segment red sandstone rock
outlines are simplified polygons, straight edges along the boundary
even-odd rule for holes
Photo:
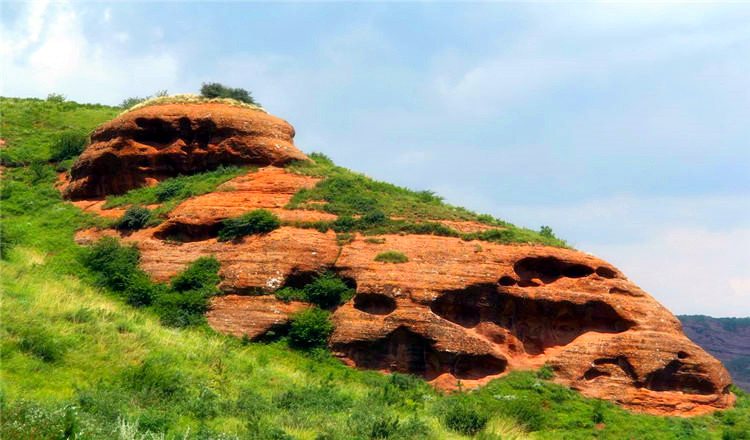
[[[71,180],[62,192],[67,198],[76,199],[96,198],[111,194],[120,194],[137,187],[149,185],[166,178],[215,168],[220,165],[282,165],[293,160],[305,160],[306,156],[293,145],[294,128],[285,121],[261,111],[221,104],[165,104],[145,107],[128,112],[98,127],[91,136],[91,144],[78,159],[71,170]]]
[[[283,324],[305,304],[280,302],[268,294],[285,285],[300,285],[317,272],[332,270],[356,285],[356,297],[333,312],[334,331],[329,348],[346,363],[355,367],[419,374],[443,389],[481,385],[512,370],[537,368],[548,363],[555,371],[555,381],[581,391],[584,395],[611,400],[631,410],[657,414],[696,415],[732,406],[735,398],[728,390],[731,379],[721,364],[683,335],[680,322],[667,310],[607,262],[577,251],[543,246],[509,245],[426,235],[384,235],[384,243],[366,242],[360,234],[350,243],[338,246],[335,233],[286,226],[266,234],[245,237],[233,242],[218,242],[215,237],[220,220],[259,208],[271,209],[285,220],[330,220],[336,217],[316,211],[287,210],[283,208],[297,190],[315,185],[316,178],[294,175],[280,168],[270,167],[233,179],[218,191],[187,200],[170,213],[164,225],[124,235],[116,231],[80,231],[75,239],[86,243],[105,235],[116,235],[139,246],[142,266],[157,281],[166,281],[199,257],[213,255],[221,264],[221,288],[227,295],[214,298],[207,316],[210,325],[221,332],[258,338]],[[79,171],[65,190],[70,197],[101,195],[168,175],[161,163],[189,143],[177,138],[163,148],[151,145],[143,148],[127,136],[136,136],[138,123],[127,115],[97,130],[94,146],[77,164]],[[124,177],[121,181],[100,174],[99,161],[108,154],[117,159]],[[151,115],[149,120],[168,121],[169,133],[187,109],[166,107]],[[376,263],[375,256],[386,249],[404,252],[410,260],[402,264]],[[269,145],[251,147],[252,154],[272,163],[295,155],[280,156],[261,151]],[[463,231],[475,231],[487,226],[467,222],[454,222],[449,225]],[[206,147],[211,154],[236,148],[219,141]],[[82,208],[96,211],[101,205],[78,202]],[[137,167],[139,154],[143,155],[148,166]],[[238,121],[216,125],[236,128]],[[105,140],[105,133],[117,133],[119,137]],[[280,126],[273,121],[269,133]],[[174,242],[175,235],[185,242]]]

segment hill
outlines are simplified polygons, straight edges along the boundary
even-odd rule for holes
[[[84,264],[86,251],[73,241],[76,231],[96,226],[107,229],[112,222],[64,202],[54,186],[59,180],[55,170],[66,171],[72,161],[49,161],[61,130],[89,130],[119,113],[120,109],[71,103],[1,98],[2,136],[4,141],[1,196],[2,232],[2,383],[2,437],[10,439],[43,438],[235,438],[265,439],[408,438],[511,438],[743,438],[750,426],[750,398],[737,389],[738,402],[734,408],[688,419],[632,414],[610,403],[582,397],[579,393],[552,382],[555,373],[546,367],[536,371],[514,371],[474,391],[443,394],[410,375],[386,375],[347,368],[325,350],[301,350],[290,347],[289,337],[258,343],[215,332],[205,324],[182,328],[165,326],[158,309],[129,307],[115,289],[102,285],[101,275]],[[189,188],[191,196],[212,191],[224,179],[233,178],[231,169],[208,183],[186,180],[179,191]],[[157,195],[143,191],[122,196],[147,200]]]
[[[686,335],[724,363],[731,374],[735,384],[746,391],[750,391],[750,318],[714,318],[702,315],[681,315],[677,317],[681,320]]]

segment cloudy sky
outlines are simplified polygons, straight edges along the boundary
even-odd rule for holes
[[[54,91],[76,101],[118,104],[126,97],[147,95],[166,88],[171,93],[195,93],[206,80],[248,89],[271,112],[288,120],[297,128],[296,144],[306,151],[323,151],[340,164],[411,188],[435,190],[451,202],[533,228],[546,224],[577,248],[611,261],[675,313],[750,316],[750,4],[444,3],[134,3],[2,2],[0,8],[1,95],[41,98]]]

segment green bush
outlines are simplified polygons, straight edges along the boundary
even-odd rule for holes
[[[49,93],[45,99],[49,102],[56,103],[60,103],[65,102],[66,98],[66,96],[62,94],[58,93]]]
[[[153,304],[156,299],[162,294],[166,293],[168,289],[166,285],[152,282],[146,273],[139,271],[133,274],[124,292],[125,301],[132,306],[136,307],[149,306]]]
[[[333,331],[333,325],[329,319],[329,313],[316,307],[311,307],[295,314],[292,318],[288,335],[291,345],[296,348],[303,349],[308,349],[318,347],[324,347],[327,343],[329,337]]]
[[[24,234],[18,227],[8,222],[6,218],[0,218],[0,259],[6,260],[9,256],[10,250],[15,246],[19,244],[23,241]]]
[[[152,214],[150,210],[144,207],[138,206],[134,206],[127,209],[125,213],[117,220],[117,229],[124,230],[138,230],[145,227],[151,219]]]
[[[320,275],[314,278],[313,281],[304,286],[303,290],[306,300],[325,309],[333,307],[349,300],[354,296],[354,290],[348,286],[339,278],[333,273],[328,272]]]
[[[75,157],[81,154],[88,144],[88,136],[84,133],[77,131],[66,131],[57,136],[51,147],[51,160],[58,162],[67,159]]]
[[[221,280],[218,274],[220,267],[220,262],[213,257],[201,257],[189,265],[183,272],[172,278],[171,283],[171,287],[178,292],[183,292],[192,290],[211,291],[208,293],[218,293],[216,286]]]
[[[409,261],[408,257],[404,254],[400,252],[392,250],[388,250],[380,253],[374,258],[374,261],[382,262],[387,263],[392,263],[396,264],[408,262]]]
[[[443,413],[441,419],[442,423],[449,429],[458,433],[470,436],[474,435],[485,427],[489,418],[486,413],[482,411],[475,405],[464,399],[457,399],[451,404],[444,405]]]
[[[219,241],[226,241],[252,234],[262,234],[270,232],[281,226],[281,221],[276,215],[267,210],[259,209],[237,217],[224,220],[218,235]]]
[[[126,369],[121,375],[121,380],[126,387],[138,393],[143,397],[158,398],[175,398],[184,394],[188,387],[189,383],[187,379],[179,367],[177,360],[169,356],[161,355],[156,355],[147,358],[139,365]]]
[[[200,90],[202,96],[208,98],[231,98],[246,103],[260,106],[260,104],[254,100],[251,93],[244,89],[240,88],[231,88],[215,82],[213,83],[203,83]]]
[[[95,272],[98,283],[111,289],[117,291],[122,291],[127,288],[133,275],[138,269],[138,264],[140,260],[139,252],[135,246],[122,246],[117,238],[109,237],[104,237],[87,249],[82,252],[82,261],[85,266]]]
[[[162,182],[155,188],[154,193],[158,202],[164,202],[171,199],[176,198],[185,190],[186,182],[184,179],[172,178],[174,179],[169,179]]]

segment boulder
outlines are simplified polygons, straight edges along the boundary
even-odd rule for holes
[[[72,167],[69,180],[62,190],[64,197],[75,200],[98,198],[111,194],[121,194],[131,189],[154,184],[161,180],[183,174],[187,175],[216,168],[221,165],[283,165],[295,160],[307,160],[306,156],[293,145],[294,129],[289,123],[263,111],[223,104],[168,104],[143,107],[126,113],[98,127],[91,135],[91,143]]]

